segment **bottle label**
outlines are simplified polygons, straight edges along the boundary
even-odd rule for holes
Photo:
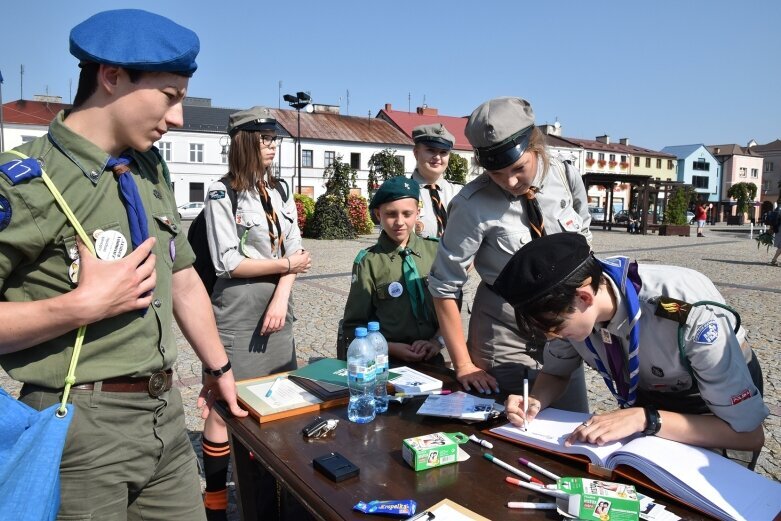
[[[373,362],[372,364],[365,366],[354,364],[349,364],[349,378],[355,382],[370,382],[374,381],[376,376],[375,365]]]
[[[388,355],[381,354],[376,356],[376,369],[378,374],[382,374],[388,371],[389,366],[388,361]]]

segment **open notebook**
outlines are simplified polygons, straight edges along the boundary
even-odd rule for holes
[[[751,521],[772,520],[781,510],[781,483],[770,480],[712,451],[652,436],[630,438],[601,447],[588,444],[577,444],[567,447],[562,443],[578,425],[588,419],[591,415],[548,408],[542,411],[525,431],[510,424],[491,429],[490,433],[524,444],[560,453],[585,455],[594,463],[630,479],[635,479],[634,472],[621,472],[620,466],[632,467],[640,472],[662,490],[689,505],[719,519],[729,520],[733,519]]]

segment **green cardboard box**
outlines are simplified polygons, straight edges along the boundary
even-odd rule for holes
[[[605,521],[639,521],[640,503],[634,486],[586,478],[570,478],[566,477],[558,479],[557,483],[558,489],[570,494],[570,498],[557,500],[557,505],[562,512],[582,520]]]
[[[405,461],[416,471],[425,470],[457,462],[458,456],[458,445],[468,441],[468,437],[462,433],[447,433],[439,432],[403,440],[402,454]]]

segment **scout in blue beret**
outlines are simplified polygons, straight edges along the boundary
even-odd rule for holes
[[[592,417],[574,430],[566,442],[609,443],[633,435],[653,435],[705,447],[759,452],[764,440],[762,421],[770,413],[762,398],[762,372],[756,357],[746,342],[739,318],[707,277],[695,271],[681,267],[637,264],[626,257],[595,258],[585,237],[572,232],[541,236],[515,253],[497,278],[493,287],[514,308],[520,337],[529,340],[536,336],[551,341],[545,346],[543,367],[525,405],[522,396],[510,395],[507,401],[508,420],[519,426],[531,421],[563,392],[573,371],[584,361],[601,374],[619,408]]]
[[[423,239],[414,233],[415,222],[418,218],[420,189],[415,181],[403,175],[386,179],[374,196],[369,206],[383,229],[375,246],[360,251],[354,262],[350,290],[344,312],[343,333],[348,342],[352,340],[355,327],[365,327],[369,321],[379,321],[381,331],[387,340],[391,358],[400,362],[411,362],[425,360],[442,364],[440,335],[432,298],[427,289],[427,277],[436,254],[438,241]]]
[[[62,452],[48,454],[60,469],[59,517],[76,519],[206,519],[194,451],[184,428],[184,412],[178,390],[172,386],[177,343],[171,336],[174,316],[206,368],[202,397],[225,399],[234,415],[247,415],[237,405],[233,373],[215,325],[210,300],[193,266],[194,255],[181,228],[167,168],[153,147],[170,129],[183,125],[182,105],[200,46],[196,34],[162,16],[140,10],[126,9],[98,13],[75,27],[70,34],[70,49],[82,69],[73,108],[57,114],[45,135],[0,156],[0,223],[3,246],[0,250],[0,301],[4,303],[0,332],[0,366],[23,385],[19,400],[40,411],[66,398],[73,411]],[[87,327],[74,377],[65,379],[74,349],[74,329],[83,325]],[[63,215],[53,192],[41,179],[44,168],[80,225]],[[38,503],[33,495],[26,503]]]

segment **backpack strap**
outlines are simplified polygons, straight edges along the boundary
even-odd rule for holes
[[[232,208],[232,212],[235,218],[237,211],[237,193],[233,188],[230,181],[231,177],[231,173],[228,173],[219,180],[224,184],[226,189],[226,193],[231,202]]]
[[[287,183],[284,179],[280,178],[275,180],[275,187],[278,192],[282,198],[283,202],[287,202],[288,198],[290,194],[289,191],[289,187]]]

